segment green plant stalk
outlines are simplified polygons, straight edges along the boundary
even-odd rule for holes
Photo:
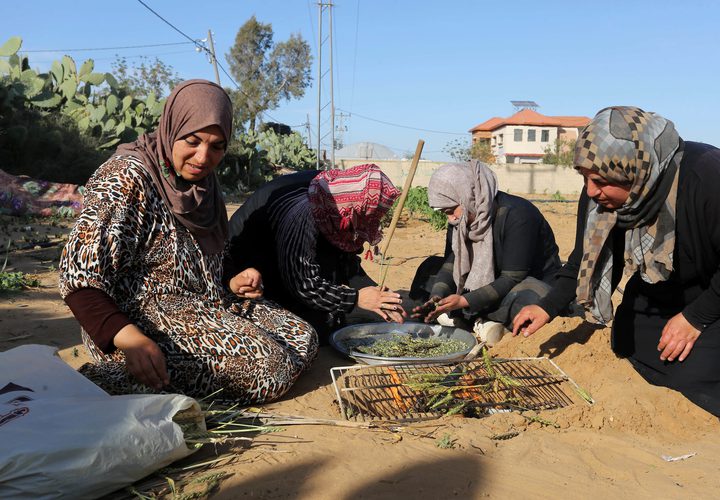
[[[466,399],[456,399],[455,394],[462,391],[477,389],[487,393],[491,392],[498,393],[501,387],[506,388],[512,393],[516,390],[524,391],[525,389],[517,379],[498,372],[494,367],[495,363],[486,350],[483,354],[483,363],[487,373],[487,382],[482,384],[460,385],[455,384],[462,377],[468,373],[465,367],[460,371],[454,371],[447,374],[419,374],[404,385],[413,390],[427,393],[429,397],[427,404],[430,409],[441,409],[444,405],[446,414],[459,412],[470,404]],[[517,404],[518,397],[511,396],[500,402],[479,406],[495,406]]]
[[[576,385],[576,391],[587,403],[592,404],[594,403],[594,400],[590,394],[590,393],[578,385]]]
[[[11,249],[12,239],[10,238],[9,237],[6,247],[5,257],[2,269],[0,269],[0,273],[4,273],[8,262],[10,247]]]
[[[526,415],[521,413],[522,416],[529,421],[539,423],[544,426],[547,426],[559,429],[560,425],[556,423],[542,418],[536,415]]]
[[[436,441],[436,447],[443,449],[450,449],[454,448],[457,440],[452,437],[449,433],[445,433],[441,438]]]

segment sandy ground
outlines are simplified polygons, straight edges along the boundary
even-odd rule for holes
[[[548,356],[596,400],[593,406],[580,402],[562,409],[541,412],[538,416],[552,426],[527,419],[516,413],[497,414],[481,419],[456,416],[404,425],[398,429],[361,429],[320,425],[288,426],[283,432],[259,435],[248,448],[239,450],[235,463],[216,469],[228,473],[211,498],[301,498],[324,499],[351,498],[507,498],[512,495],[521,498],[715,498],[720,490],[720,421],[671,390],[647,385],[625,360],[615,357],[609,346],[609,329],[594,327],[578,318],[558,319],[529,339],[505,337],[491,352],[502,357]],[[79,342],[78,326],[57,294],[57,268],[60,246],[11,251],[7,269],[33,273],[40,281],[40,287],[0,297],[0,352],[24,343],[56,345],[62,358],[76,368],[87,359]],[[281,401],[265,405],[264,411],[329,419],[341,419],[329,371],[331,367],[353,364],[326,346],[310,369]],[[435,232],[422,221],[410,220],[398,228],[389,250],[392,260],[386,283],[395,290],[408,291],[416,266],[428,255],[441,253],[444,233]],[[575,203],[537,202],[555,231],[563,259],[567,256],[573,243]],[[0,220],[0,241],[6,242],[8,236],[29,241],[48,233],[51,240],[62,237],[65,227],[7,218]],[[380,274],[377,263],[364,264],[373,278]],[[689,459],[667,462],[662,455],[677,457],[695,453]],[[205,459],[212,458],[214,451],[206,449],[199,454]],[[502,434],[515,437],[503,440],[495,439]],[[438,446],[444,438],[450,447]]]

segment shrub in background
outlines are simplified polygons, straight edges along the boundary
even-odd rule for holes
[[[447,225],[447,216],[443,212],[432,209],[429,205],[428,198],[427,187],[411,187],[408,192],[403,211],[411,217],[418,217],[422,220],[424,220],[430,224],[434,230],[438,231],[446,229]],[[383,220],[382,226],[386,227],[390,224],[391,220],[399,201],[399,196],[393,206]]]

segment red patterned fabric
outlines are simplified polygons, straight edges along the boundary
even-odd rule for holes
[[[399,196],[399,191],[376,164],[357,165],[347,170],[332,170],[321,172],[312,180],[308,189],[308,196],[314,220],[323,236],[336,247],[348,252],[360,252],[365,241],[375,246],[382,239],[381,220],[392,206],[394,201]]]

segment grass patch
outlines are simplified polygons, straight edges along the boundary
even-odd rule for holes
[[[436,440],[436,446],[441,449],[452,449],[456,447],[457,439],[453,438],[450,433],[445,433],[442,437]]]
[[[558,191],[557,191],[551,195],[551,199],[555,201],[567,201],[567,199]]]
[[[2,271],[0,274],[0,293],[16,292],[28,287],[35,287],[39,286],[39,280],[30,277],[24,273],[20,272],[10,272]]]

